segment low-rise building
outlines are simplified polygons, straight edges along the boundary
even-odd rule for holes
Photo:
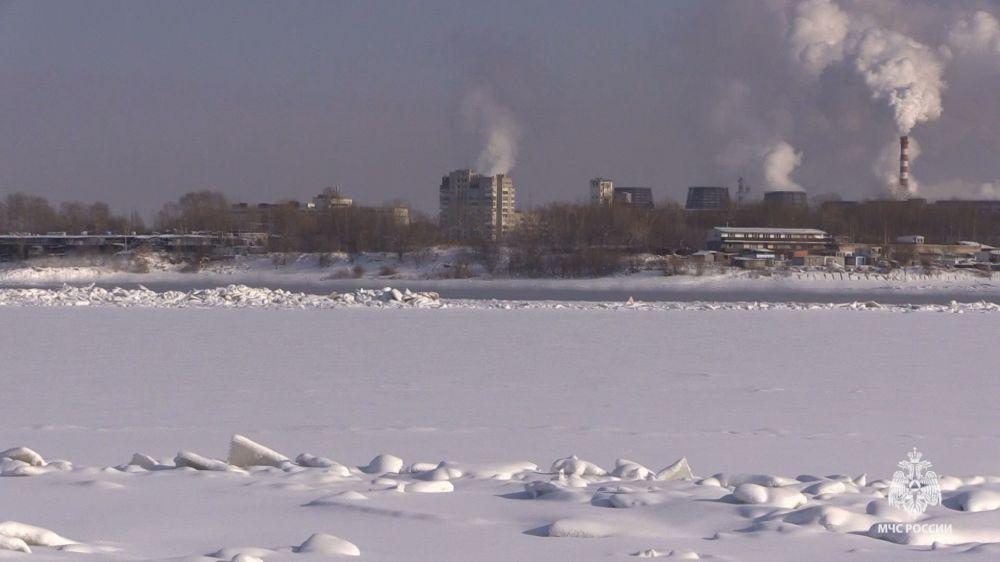
[[[739,253],[749,250],[771,250],[777,254],[790,256],[797,250],[804,250],[810,253],[831,253],[835,242],[827,232],[816,229],[794,228],[746,227],[730,227],[714,227],[709,233],[707,239],[708,249],[731,253]]]
[[[308,209],[323,210],[345,208],[349,208],[353,206],[353,199],[342,196],[337,190],[332,188],[326,190],[313,198],[307,205]]]

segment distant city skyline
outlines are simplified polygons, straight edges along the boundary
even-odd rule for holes
[[[767,188],[803,187],[813,199],[833,192],[847,199],[884,195],[883,161],[893,165],[901,112],[880,93],[888,86],[867,81],[853,69],[851,39],[873,30],[892,43],[898,36],[916,43],[914,77],[942,96],[940,117],[932,106],[913,118],[913,172],[920,197],[1000,198],[999,135],[1000,31],[993,31],[1000,2],[989,0],[948,2],[851,0],[735,2],[678,1],[617,4],[575,1],[475,3],[440,0],[421,2],[106,1],[66,2],[13,0],[0,4],[0,196],[21,190],[57,201],[104,201],[120,211],[136,210],[146,216],[188,191],[217,190],[234,202],[306,200],[332,185],[365,206],[405,199],[417,210],[435,215],[442,171],[466,167],[510,173],[518,187],[518,205],[590,200],[589,179],[607,176],[619,186],[651,186],[654,199],[684,202],[688,186],[735,185],[744,176],[758,199]],[[817,13],[845,29],[835,40],[807,36],[801,23]],[[839,42],[836,53],[816,49]]]

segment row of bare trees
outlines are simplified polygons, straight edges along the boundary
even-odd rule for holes
[[[969,203],[930,204],[917,201],[872,200],[851,203],[830,202],[814,207],[759,203],[717,211],[688,211],[671,202],[654,209],[563,204],[553,204],[534,211],[535,217],[502,244],[508,248],[513,262],[545,268],[560,268],[559,255],[570,263],[590,262],[596,270],[606,267],[603,259],[588,251],[597,248],[626,255],[645,252],[672,253],[702,248],[709,229],[721,225],[819,228],[853,241],[876,244],[894,240],[899,235],[922,234],[929,243],[953,243],[960,240],[972,240],[1000,246],[1000,214]],[[267,232],[271,251],[338,252],[386,251],[401,254],[440,243],[462,243],[480,247],[486,257],[497,254],[492,241],[447,240],[432,218],[413,212],[405,222],[389,208],[352,207],[308,211],[296,203],[236,207],[220,192],[204,191],[189,193],[163,206],[155,215],[153,229],[162,232]],[[46,198],[14,192],[0,199],[0,232],[146,232],[141,216],[116,214],[104,203],[67,202],[54,207]]]
[[[46,198],[22,193],[11,193],[0,199],[0,233],[36,233],[58,232],[77,233],[86,232],[97,233],[112,232],[116,233],[143,232],[146,228],[141,216],[136,213],[124,215],[114,213],[106,203],[63,202],[57,207],[52,205]]]
[[[832,202],[815,207],[760,203],[718,211],[687,211],[678,205],[669,203],[654,210],[557,204],[539,210],[539,228],[520,231],[512,242],[516,246],[542,246],[564,251],[598,247],[613,247],[629,252],[664,252],[703,248],[708,231],[715,226],[817,228],[855,242],[878,244],[894,241],[897,236],[918,234],[925,237],[928,243],[950,244],[962,240],[972,240],[992,245],[1000,245],[1000,213],[969,202],[948,202],[941,204],[905,201],[873,200],[852,203]]]
[[[422,247],[428,247],[438,242],[436,224],[423,214],[411,213],[405,220],[394,213],[392,208],[354,207],[341,207],[326,209],[307,209],[299,204],[292,202],[253,206],[245,205],[233,205],[220,193],[208,191],[187,193],[175,202],[168,203],[156,214],[155,226],[158,231],[192,232],[258,232],[268,234],[269,250],[285,252],[333,252],[340,251],[352,253],[377,251],[394,252],[400,255]]]

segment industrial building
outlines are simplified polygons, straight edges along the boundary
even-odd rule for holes
[[[338,190],[330,188],[326,190],[313,198],[306,206],[310,209],[323,210],[344,208],[348,208],[352,207],[354,203],[352,199],[341,195]]]
[[[806,251],[810,253],[822,253],[832,251],[835,246],[833,238],[827,232],[816,229],[792,228],[725,227],[715,227],[708,233],[707,242],[708,249],[731,253],[740,253],[752,251],[769,250],[777,254],[790,256],[797,251]]]
[[[687,198],[685,208],[688,210],[722,210],[728,208],[730,204],[730,195],[728,187],[702,186],[694,186],[688,188]]]
[[[653,209],[654,205],[651,188],[645,187],[615,187],[613,190],[613,205],[625,207]]]
[[[611,206],[613,199],[613,182],[609,179],[597,177],[590,180],[590,199],[591,205],[598,206]]]
[[[443,177],[439,190],[439,216],[440,226],[444,234],[454,240],[484,239],[489,240],[499,240],[509,235],[516,227],[515,208],[515,191],[511,177],[505,174],[500,174],[493,176],[483,176],[470,169],[459,169]]]
[[[764,193],[764,202],[770,204],[794,206],[806,207],[808,203],[806,191],[792,190],[775,190],[773,191],[768,191]]]

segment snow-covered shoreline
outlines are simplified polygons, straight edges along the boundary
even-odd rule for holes
[[[554,301],[443,299],[435,292],[417,292],[389,287],[378,289],[359,289],[349,292],[320,295],[241,285],[183,291],[156,291],[143,287],[136,289],[107,289],[93,285],[81,286],[64,285],[60,288],[0,288],[0,306],[92,306],[170,308],[231,308],[328,309],[345,307],[467,309],[500,309],[505,310],[534,309],[685,311],[702,310],[840,310],[910,312],[918,311],[959,313],[974,312],[1000,312],[1000,304],[987,301],[961,303],[953,301],[947,305],[929,304],[883,304],[873,301],[859,301],[820,303],[743,301],[737,302],[719,302],[707,301],[677,302],[667,301],[643,302],[630,299],[624,302]]]
[[[18,286],[31,287],[95,283],[103,285],[169,284],[198,286],[240,284],[276,287],[291,284],[307,284],[316,286],[362,284],[371,286],[383,284],[398,285],[405,281],[424,290],[471,288],[578,290],[719,290],[736,289],[758,291],[781,290],[821,291],[827,290],[942,291],[1000,294],[1000,276],[967,270],[926,270],[918,267],[897,269],[889,272],[861,271],[829,271],[822,268],[754,271],[710,266],[703,274],[663,275],[658,256],[648,255],[636,257],[637,272],[593,278],[530,278],[493,275],[467,255],[468,248],[436,248],[423,255],[407,255],[400,259],[395,254],[276,254],[261,256],[246,256],[205,264],[193,273],[186,264],[169,262],[155,255],[144,259],[139,273],[135,269],[135,264],[112,258],[98,258],[91,261],[50,258],[0,265],[0,286]]]

